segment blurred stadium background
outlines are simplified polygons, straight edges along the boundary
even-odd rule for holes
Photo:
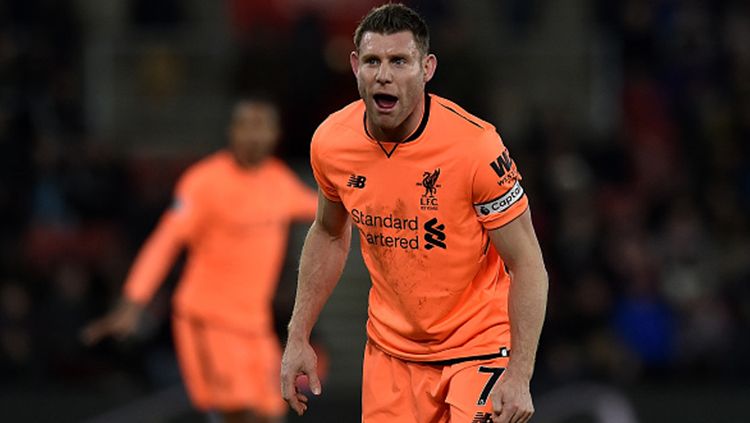
[[[551,277],[550,303],[534,381],[539,422],[750,422],[750,224],[750,5],[744,1],[642,0],[425,0],[407,2],[428,18],[440,67],[429,89],[454,100],[498,127],[523,172]],[[206,421],[191,412],[179,384],[169,332],[169,294],[179,267],[156,299],[137,339],[87,349],[78,341],[78,331],[86,321],[105,312],[116,298],[130,261],[168,203],[175,178],[193,160],[223,145],[228,109],[234,94],[259,87],[276,94],[283,108],[285,135],[278,152],[312,183],[307,161],[309,137],[323,117],[357,97],[347,58],[356,22],[377,0],[1,0],[0,11],[0,420],[25,422],[112,421]],[[355,244],[345,275],[320,321],[318,335],[330,353],[330,370],[322,398],[315,399],[308,421],[358,421],[358,393],[368,282]],[[296,226],[277,303],[280,316],[288,316],[294,285],[294,270],[305,227]]]

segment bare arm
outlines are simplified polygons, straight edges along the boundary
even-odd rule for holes
[[[529,383],[533,372],[538,342],[545,315],[548,286],[548,280],[539,245],[532,225],[529,209],[512,222],[503,227],[490,232],[490,237],[496,249],[509,269],[511,276],[511,283],[508,303],[511,328],[512,350],[510,360],[506,372],[493,393],[493,407],[496,413],[494,417],[496,422],[526,422],[534,412],[529,391]]]
[[[122,297],[116,306],[106,315],[86,325],[81,334],[82,340],[88,345],[93,345],[105,337],[112,336],[121,340],[133,335],[137,329],[140,318],[146,305],[165,278],[166,274],[172,266],[176,257],[183,248],[185,244],[180,223],[173,212],[169,211],[163,217],[157,227],[141,249],[131,269],[123,289]]]
[[[300,416],[307,408],[307,398],[298,392],[296,386],[296,377],[303,374],[308,376],[312,393],[319,394],[321,389],[316,370],[316,357],[309,343],[310,333],[323,307],[339,280],[349,251],[351,238],[351,227],[347,211],[342,204],[328,200],[319,192],[318,197],[318,209],[316,218],[308,233],[303,247],[294,308],[289,326],[289,334],[282,361],[281,377],[283,397]]]
[[[325,303],[339,280],[349,251],[351,238],[351,229],[347,212],[341,203],[332,202],[319,193],[318,200],[318,213],[307,235],[302,251],[295,303],[289,327],[289,339],[307,339]]]

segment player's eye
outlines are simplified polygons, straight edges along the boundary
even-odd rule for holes
[[[398,57],[392,60],[393,64],[401,66],[406,64],[407,62],[406,58]]]
[[[365,60],[365,64],[370,65],[375,65],[379,64],[379,60],[377,58],[371,57],[372,58],[368,58]]]

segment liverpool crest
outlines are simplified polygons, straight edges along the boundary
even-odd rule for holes
[[[431,172],[427,171],[423,172],[422,181],[417,183],[418,186],[422,186],[425,190],[420,199],[420,208],[423,210],[437,210],[438,208],[437,190],[442,186],[437,183],[440,173],[440,167]]]

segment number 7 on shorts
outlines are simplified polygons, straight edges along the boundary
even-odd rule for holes
[[[505,370],[505,368],[499,367],[490,367],[480,366],[478,370],[479,373],[489,373],[490,376],[484,388],[481,393],[477,403],[478,406],[484,406],[495,384]]]

